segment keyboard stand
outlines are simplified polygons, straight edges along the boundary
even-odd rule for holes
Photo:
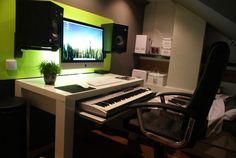
[[[77,111],[76,113],[80,115],[82,117],[86,119],[101,125],[114,119],[129,112],[131,110],[126,110],[124,111],[123,111],[111,116],[108,118],[103,118],[92,114],[87,112],[81,111]]]

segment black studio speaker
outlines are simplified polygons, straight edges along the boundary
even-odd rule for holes
[[[49,50],[54,51],[63,46],[63,8],[49,1],[17,1],[16,6],[16,21],[15,44],[15,52],[19,52],[20,49],[28,49]],[[19,53],[14,56],[19,57],[23,54]]]
[[[104,41],[104,51],[107,52],[112,52],[121,53],[126,52],[127,48],[128,32],[128,26],[119,24],[111,23],[107,24],[103,24],[102,26],[104,29],[104,39],[105,43]]]

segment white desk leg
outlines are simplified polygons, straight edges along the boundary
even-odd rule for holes
[[[74,124],[74,117],[75,103],[72,101],[66,101],[66,103],[58,100],[56,102],[56,119],[55,138],[55,158],[72,158],[73,156],[73,142]]]

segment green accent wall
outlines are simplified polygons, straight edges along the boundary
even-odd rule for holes
[[[60,58],[60,50],[55,52],[47,51],[25,50],[22,58],[16,58],[17,62],[17,70],[13,70],[9,71],[5,70],[5,63],[6,59],[14,59],[14,43],[15,21],[15,0],[0,0],[0,80],[7,79],[25,78],[30,77],[37,77],[42,75],[39,72],[38,67],[39,63],[44,60],[52,60],[59,64]],[[51,0],[53,2],[63,7],[64,9],[64,17],[76,20],[98,26],[100,26],[105,23],[110,23],[114,22],[111,19],[94,14],[77,8],[73,7]],[[72,70],[62,70],[62,74],[67,72],[65,71],[70,71],[70,73],[93,72],[95,69],[74,69]],[[111,54],[107,54],[105,60],[103,70],[110,70]]]

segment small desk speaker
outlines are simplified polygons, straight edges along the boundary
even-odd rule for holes
[[[127,48],[128,32],[128,26],[119,24],[111,23],[107,24],[103,24],[102,26],[104,29],[104,51],[107,52],[112,52],[121,53],[126,52]]]

